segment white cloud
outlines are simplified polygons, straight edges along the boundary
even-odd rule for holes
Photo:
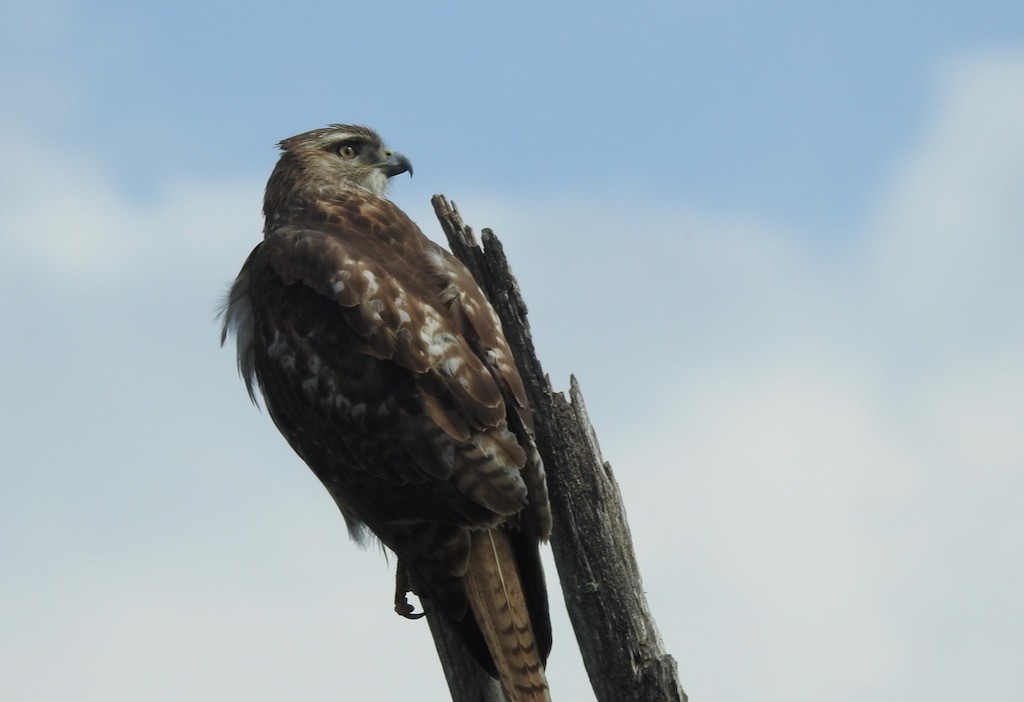
[[[649,430],[616,438],[619,472],[635,500],[635,533],[651,564],[659,553],[678,551],[679,566],[656,565],[661,587],[679,579],[655,599],[667,636],[689,659],[691,690],[696,696],[819,699],[976,696],[981,679],[988,697],[1004,696],[1023,682],[1018,669],[1001,665],[1001,651],[1020,645],[1020,635],[995,620],[1021,621],[1024,610],[1014,592],[1024,585],[1024,570],[1006,549],[1004,534],[1021,532],[1024,518],[1002,495],[1019,492],[1024,464],[1024,340],[1022,334],[1024,159],[1024,60],[987,58],[956,63],[944,82],[940,109],[922,141],[893,176],[891,189],[866,233],[871,248],[828,271],[805,269],[807,262],[792,260],[793,280],[778,279],[779,266],[762,268],[757,316],[769,321],[789,344],[781,357],[755,344],[738,361],[728,349],[724,363],[682,368],[665,402],[675,404]],[[711,611],[683,620],[680,609],[710,605],[683,595],[690,589],[709,596]],[[664,534],[662,522],[643,519],[650,513],[680,515],[679,533]],[[793,297],[814,301],[819,313],[804,318],[790,314]],[[707,649],[702,639],[724,626],[735,638]],[[958,672],[936,677],[940,660]]]
[[[255,245],[262,225],[259,216],[261,186],[257,183],[209,183],[169,184],[150,202],[135,200],[123,193],[95,155],[52,151],[35,138],[10,139],[1,145],[6,156],[0,171],[0,201],[6,213],[9,238],[5,256],[46,276],[85,280],[131,275],[132,269],[155,269],[229,254],[240,245]]]
[[[1018,57],[983,56],[954,62],[944,76],[937,111],[916,147],[904,158],[870,227],[875,238],[871,261],[877,268],[877,284],[883,303],[896,315],[913,317],[930,324],[939,321],[963,328],[953,313],[986,320],[989,313],[1022,309],[1018,272],[1024,257],[1024,237],[1020,236],[1024,213],[1024,129],[1024,60]]]

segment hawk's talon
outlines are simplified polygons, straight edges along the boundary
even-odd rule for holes
[[[426,611],[415,612],[415,607],[409,603],[407,598],[404,594],[400,599],[396,598],[395,607],[396,613],[405,618],[412,620],[419,619],[426,615]]]
[[[414,606],[409,603],[408,598],[408,594],[413,591],[408,573],[400,558],[396,565],[396,587],[394,601],[396,613],[405,618],[412,620],[421,618],[426,614],[425,610],[417,613]]]

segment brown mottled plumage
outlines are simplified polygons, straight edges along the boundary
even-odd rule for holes
[[[360,539],[368,529],[397,554],[416,591],[448,617],[481,664],[501,679],[511,700],[549,700],[543,668],[551,643],[546,591],[537,546],[550,534],[551,520],[542,464],[532,437],[532,421],[523,386],[495,313],[464,265],[424,236],[416,225],[383,195],[389,177],[412,169],[406,158],[385,148],[376,132],[359,126],[335,125],[286,139],[266,192],[264,241],[253,250],[233,285],[226,306],[223,335],[237,333],[239,367],[252,398],[257,384],[276,426],[333,495],[354,538]]]

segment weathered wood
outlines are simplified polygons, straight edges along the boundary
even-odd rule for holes
[[[525,383],[534,412],[538,445],[546,467],[554,520],[552,547],[566,603],[595,696],[601,702],[685,702],[687,698],[680,685],[675,660],[666,652],[644,595],[621,496],[610,465],[603,459],[575,377],[570,378],[569,399],[553,391],[534,350],[524,302],[498,239],[489,229],[482,230],[483,247],[477,244],[471,229],[463,223],[455,206],[439,195],[431,200],[454,254],[467,265],[495,307]]]
[[[506,697],[499,682],[484,671],[474,659],[449,623],[435,610],[428,612],[426,616],[450,690],[453,702],[507,702]]]

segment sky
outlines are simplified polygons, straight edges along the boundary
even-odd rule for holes
[[[576,374],[605,455],[620,483],[651,608],[691,700],[1013,699],[1024,685],[1024,558],[1024,103],[1024,4],[1017,2],[642,2],[618,6],[579,2],[303,3],[180,2],[168,5],[43,0],[10,4],[0,31],[0,149],[0,270],[0,564],[0,698],[7,700],[447,700],[426,626],[393,614],[391,561],[350,543],[334,503],[244,392],[232,350],[219,348],[216,312],[227,286],[261,235],[260,201],[281,138],[333,122],[366,123],[413,161],[417,175],[395,181],[390,195],[433,239],[444,240],[428,206],[434,192],[453,198],[470,225],[499,233],[527,302],[539,355],[558,390]],[[555,699],[592,700],[560,597],[554,596],[555,647],[548,670]],[[548,583],[557,592],[558,575],[548,555]]]

